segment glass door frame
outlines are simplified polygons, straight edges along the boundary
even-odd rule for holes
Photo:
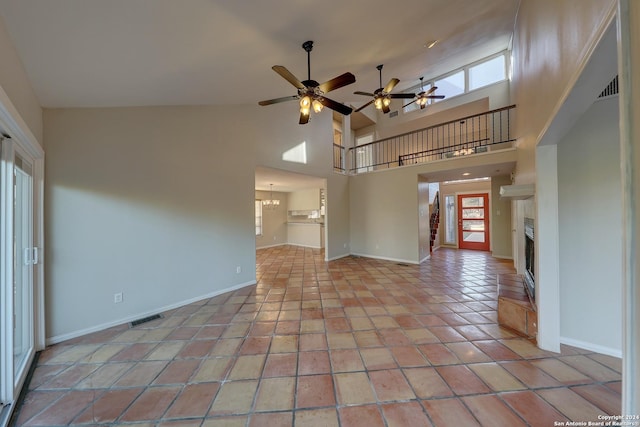
[[[25,130],[24,124],[14,120],[7,113],[5,106],[0,98],[0,128],[2,135],[0,165],[0,402],[6,405],[12,410],[26,378],[35,353],[45,348],[44,297],[44,267],[43,250],[44,246],[43,219],[44,159],[44,152],[30,132]],[[34,248],[39,252],[38,263],[32,266],[33,282],[32,286],[33,298],[32,323],[33,331],[33,348],[20,375],[16,379],[14,373],[13,337],[14,329],[13,317],[14,307],[13,283],[14,279],[14,193],[14,171],[16,154],[30,163],[32,168],[32,235],[31,240]],[[9,133],[16,135],[19,139],[8,138]]]
[[[490,206],[490,192],[471,192],[469,193],[456,193],[458,228],[458,248],[462,249],[466,249],[486,251],[490,251],[490,215],[491,211]],[[483,206],[480,208],[483,212],[483,216],[482,220],[484,224],[484,228],[482,231],[484,240],[481,242],[465,242],[464,239],[463,220],[463,213],[465,208],[462,207],[462,198],[483,198]],[[467,220],[472,220],[468,218]]]

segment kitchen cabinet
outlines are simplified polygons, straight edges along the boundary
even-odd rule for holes
[[[319,188],[301,190],[288,193],[288,205],[287,210],[291,211],[302,210],[319,210],[321,205],[321,196]]]

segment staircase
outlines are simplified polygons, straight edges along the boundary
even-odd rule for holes
[[[438,231],[439,227],[439,192],[436,192],[435,199],[433,205],[433,210],[430,216],[430,253],[433,252],[433,248]]]

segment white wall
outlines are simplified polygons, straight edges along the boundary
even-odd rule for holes
[[[561,339],[566,343],[610,354],[621,355],[621,286],[622,228],[620,166],[618,97],[596,101],[575,126],[558,145],[558,159],[560,286],[560,327]]]
[[[11,106],[4,105],[4,108],[15,109],[14,114],[18,114],[20,118],[13,117],[14,120],[22,120],[29,129],[38,143],[43,147],[42,109],[32,87],[28,77],[17,52],[14,47],[8,34],[4,20],[0,16],[0,56],[1,60],[0,73],[0,92],[5,92],[7,99],[1,100],[5,97],[0,97],[0,102],[5,103],[10,102]]]
[[[178,107],[45,110],[45,133],[47,137],[46,189],[47,259],[47,337],[55,342],[164,308],[255,282],[255,230],[254,226],[255,168],[260,158],[260,165],[320,176],[332,176],[331,114],[315,115],[308,125],[298,126],[296,109],[250,106],[227,106],[223,107]],[[335,213],[335,227],[348,235],[348,226],[338,222],[348,216],[348,206],[332,201],[332,193],[339,200],[344,197],[341,180],[328,179],[327,204]],[[302,142],[306,144],[307,164],[282,161],[282,153]],[[124,303],[114,304],[112,295],[117,292],[124,292]]]

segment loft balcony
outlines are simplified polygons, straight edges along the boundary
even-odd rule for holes
[[[515,104],[498,109],[460,118],[446,122],[346,149],[342,145],[334,144],[334,170],[352,175],[393,168],[424,164],[440,160],[455,159],[472,155],[510,149],[516,139],[510,134],[515,111]]]

